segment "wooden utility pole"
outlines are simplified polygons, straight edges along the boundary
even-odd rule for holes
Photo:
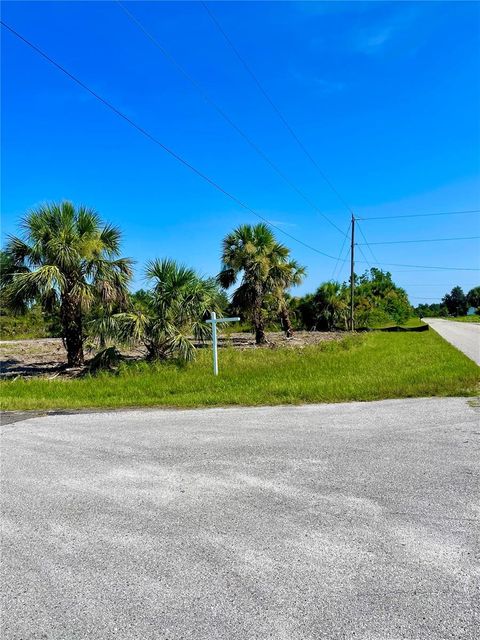
[[[354,329],[354,291],[355,287],[354,276],[354,259],[355,237],[355,218],[352,212],[351,225],[351,258],[350,281],[350,329],[353,333]]]

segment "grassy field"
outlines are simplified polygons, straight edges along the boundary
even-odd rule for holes
[[[418,327],[425,324],[420,318],[416,317],[411,317],[404,323],[398,326],[406,328]],[[393,321],[389,323],[383,323],[377,326],[377,325],[371,328],[378,329],[392,327],[398,325]]]
[[[104,373],[97,376],[77,379],[19,379],[0,383],[3,410],[143,406],[188,407],[237,405],[290,404],[430,396],[474,395],[478,382],[479,368],[432,331],[421,333],[374,333],[348,337],[343,340],[299,349],[245,350],[224,349],[220,351],[220,375],[215,379],[211,373],[211,350],[201,351],[196,362],[187,366],[135,364],[124,365],[116,375]]]
[[[459,322],[470,323],[480,323],[480,315],[471,315],[469,316],[449,317],[448,320]]]

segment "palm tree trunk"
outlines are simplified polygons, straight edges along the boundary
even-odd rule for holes
[[[267,342],[265,331],[264,321],[262,315],[262,304],[263,300],[261,294],[257,292],[254,308],[253,321],[255,332],[255,341],[257,345],[266,344]]]
[[[285,332],[286,337],[289,338],[293,336],[293,330],[288,309],[285,305],[282,305],[280,312],[280,318],[282,327]]]
[[[264,344],[268,343],[267,342],[266,336],[263,324],[261,325],[256,325],[255,328],[255,341],[257,345]]]
[[[63,329],[63,336],[67,351],[67,361],[69,367],[80,367],[84,365],[83,337],[82,314],[78,304],[73,301],[67,293],[62,301],[61,310],[61,314]]]

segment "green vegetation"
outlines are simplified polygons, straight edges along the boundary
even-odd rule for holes
[[[413,311],[405,291],[394,283],[390,273],[376,268],[372,268],[361,276],[355,275],[355,287],[354,312],[355,328],[363,328],[383,326],[390,324],[401,324],[407,321]],[[308,294],[302,298],[294,298],[291,303],[300,324],[303,328],[328,331],[335,328],[346,329],[349,315],[350,286],[346,283],[324,282],[314,294]]]
[[[426,304],[419,304],[415,309],[415,314],[419,317],[430,317],[465,316],[470,306],[479,314],[480,309],[480,286],[473,287],[466,295],[460,286],[454,286],[450,292],[445,294],[440,303]]]
[[[56,321],[55,317],[43,312],[39,306],[37,304],[21,315],[6,315],[0,314],[0,340],[15,340],[34,339],[52,337],[57,337],[61,335],[61,329]]]
[[[478,314],[480,307],[480,286],[476,286],[469,291],[466,296],[468,305],[476,309]]]
[[[260,349],[240,351],[225,349],[220,351],[220,375],[216,379],[211,373],[211,351],[202,349],[196,362],[180,366],[173,363],[155,364],[140,363],[121,366],[117,375],[102,373],[72,380],[58,379],[20,379],[0,383],[3,409],[64,409],[69,408],[147,406],[190,407],[235,405],[292,404],[319,402],[362,401],[390,398],[436,396],[474,395],[478,380],[478,367],[434,332],[393,334],[375,333],[350,336],[339,342],[327,342],[319,346],[296,349]]]
[[[222,267],[217,279],[225,289],[232,287],[241,277],[241,282],[233,292],[231,308],[250,322],[254,329],[256,344],[266,343],[266,325],[273,315],[280,318],[287,337],[291,336],[292,326],[285,292],[287,288],[300,284],[305,274],[305,269],[290,257],[290,250],[278,242],[270,228],[265,224],[261,223],[256,225],[241,225],[225,237],[222,248]]]
[[[12,310],[23,311],[34,303],[40,304],[44,310],[57,313],[62,326],[62,334],[66,346],[69,365],[77,367],[84,364],[83,346],[85,338],[84,325],[86,312],[97,306],[105,314],[126,303],[128,291],[128,283],[132,273],[130,259],[118,258],[120,246],[121,233],[117,228],[103,224],[96,212],[83,206],[77,207],[67,201],[59,203],[45,204],[29,212],[21,222],[23,237],[10,237],[5,254],[9,263],[6,277],[2,275],[2,301]]]
[[[445,305],[439,303],[435,303],[429,304],[424,303],[417,305],[414,310],[415,315],[419,318],[436,317],[444,317],[448,316],[448,310]]]
[[[142,343],[146,348],[149,360],[164,360],[175,357],[187,361],[193,360],[195,355],[195,347],[192,340],[192,336],[198,341],[203,341],[211,335],[211,330],[205,321],[211,311],[221,312],[224,298],[215,279],[211,278],[201,278],[195,271],[168,259],[151,261],[146,267],[145,276],[153,288],[139,297],[139,308],[118,314],[112,314],[107,318],[101,320],[96,332],[103,337],[105,343],[110,339],[118,342],[132,344]]]
[[[426,323],[421,321],[421,319],[417,317],[412,317],[407,320],[398,326],[405,328],[410,328],[422,326]],[[377,329],[386,328],[390,327],[397,326],[393,321],[388,323],[380,323],[376,326],[370,328]]]
[[[302,282],[306,269],[292,259],[289,248],[279,242],[267,224],[241,225],[223,239],[220,272],[216,277],[202,278],[193,270],[166,258],[151,260],[147,266],[147,277],[151,289],[130,293],[128,287],[132,274],[132,260],[120,257],[121,230],[103,222],[94,210],[65,201],[40,206],[26,214],[21,222],[22,237],[10,237],[5,251],[0,252],[0,332],[4,338],[27,338],[61,336],[67,351],[68,366],[83,367],[85,343],[106,351],[95,359],[95,367],[111,368],[118,359],[118,346],[125,344],[146,346],[149,360],[193,360],[197,353],[191,337],[201,342],[210,334],[205,321],[212,311],[241,315],[241,324],[226,331],[253,330],[257,344],[265,343],[267,329],[284,331],[291,338],[293,329],[329,331],[348,329],[350,310],[350,287],[348,283],[323,282],[314,294],[293,298],[288,291]],[[373,267],[361,275],[355,274],[354,321],[356,329],[388,327],[394,325],[413,326],[409,320],[413,311],[405,291],[395,284],[390,273]],[[480,287],[475,287],[466,296],[460,287],[455,287],[444,298],[441,305],[423,305],[424,316],[436,313],[460,316],[480,301]],[[230,302],[225,291],[235,286]]]
[[[446,307],[449,315],[458,316],[462,316],[466,314],[468,309],[469,304],[467,298],[467,297],[460,286],[457,286],[452,289],[450,293],[445,294],[442,300],[442,304]]]
[[[462,316],[447,318],[450,320],[458,322],[471,323],[480,323],[480,315],[476,315]]]

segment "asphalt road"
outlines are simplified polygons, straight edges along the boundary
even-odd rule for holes
[[[480,324],[470,323],[465,323],[435,318],[422,318],[423,322],[427,323],[445,339],[480,366]]]
[[[3,426],[1,459],[3,532],[2,577],[2,640],[57,639],[207,640],[300,639],[434,640],[479,638],[480,617],[479,566],[475,559],[480,517],[479,447],[480,439],[479,411],[464,398],[411,400],[294,407],[215,409],[203,411],[139,411],[39,417]]]

